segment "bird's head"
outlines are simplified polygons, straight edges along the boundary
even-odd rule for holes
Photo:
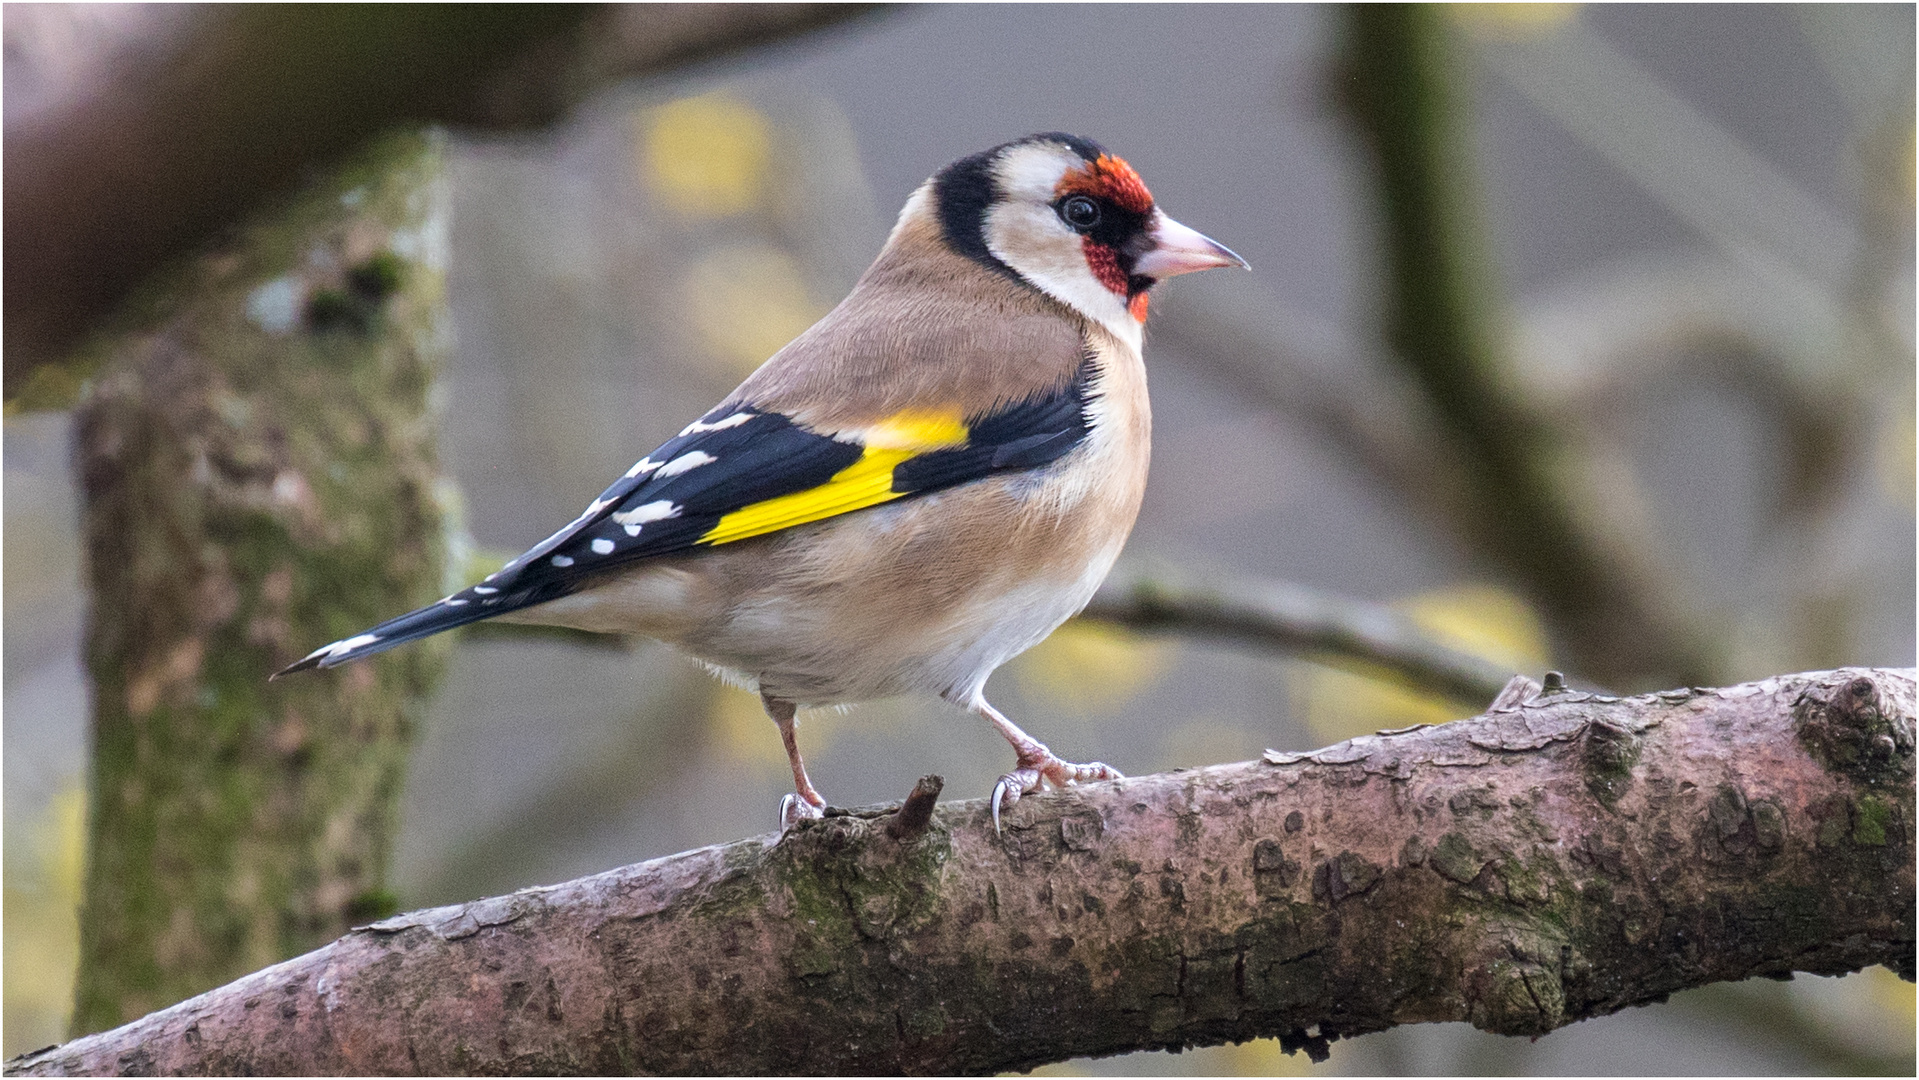
[[[1229,249],[1163,214],[1133,167],[1089,140],[1057,132],[1029,136],[960,160],[937,173],[906,210],[936,213],[944,242],[955,251],[1019,279],[1129,338],[1135,339],[1147,313],[1149,289],[1163,278],[1205,269],[1248,265]]]

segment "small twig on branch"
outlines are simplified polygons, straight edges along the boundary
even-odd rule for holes
[[[929,775],[921,778],[884,830],[895,840],[904,842],[913,839],[926,830],[931,822],[938,796],[943,789],[943,778],[937,775]]]
[[[551,887],[397,917],[126,1026],[13,1060],[10,1075],[214,1073],[986,1073],[1073,1057],[1273,1036],[1320,1059],[1331,1041],[1406,1023],[1464,1020],[1490,1032],[1530,1036],[1708,983],[1801,970],[1831,975],[1881,963],[1914,978],[1913,670],[1852,669],[1621,699],[1541,687],[1473,720],[1364,737],[1317,752],[1084,786],[1021,800],[996,836],[983,799],[942,806],[916,840],[885,836],[889,807],[836,813],[786,834],[707,848]]]
[[[1384,606],[1326,594],[1286,582],[1253,578],[1210,579],[1199,583],[1173,574],[1127,568],[1116,571],[1101,588],[1082,616],[1144,630],[1172,630],[1279,650],[1374,677],[1385,676],[1417,690],[1435,692],[1462,702],[1485,702],[1498,694],[1512,673],[1482,658],[1441,645],[1405,615]]]

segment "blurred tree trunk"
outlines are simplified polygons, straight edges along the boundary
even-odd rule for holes
[[[268,685],[267,675],[299,654],[438,596],[446,560],[430,390],[449,341],[442,285],[448,202],[437,135],[389,138],[277,211],[166,275],[93,347],[98,374],[78,410],[73,455],[82,490],[90,614],[84,647],[93,687],[91,822],[74,1032],[108,1028],[324,942],[393,908],[386,869],[408,740],[444,661],[444,648],[415,649],[329,677]]]
[[[1558,647],[1578,674],[1624,690],[1713,682],[1720,664],[1711,637],[1651,542],[1592,481],[1568,419],[1549,415],[1524,396],[1510,363],[1488,232],[1480,209],[1459,43],[1443,10],[1424,4],[1368,4],[1345,8],[1339,95],[1373,169],[1389,352],[1417,387],[1464,474],[1456,480],[1467,496],[1452,520],[1480,557],[1524,591],[1549,621]]]

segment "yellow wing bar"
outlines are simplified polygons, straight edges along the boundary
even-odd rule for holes
[[[895,466],[921,453],[966,445],[969,431],[957,412],[915,411],[901,413],[856,434],[865,448],[860,458],[820,486],[748,505],[723,516],[716,525],[696,542],[711,545],[728,543],[855,511],[902,497],[905,493],[892,490]]]

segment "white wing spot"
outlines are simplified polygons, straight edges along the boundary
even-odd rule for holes
[[[591,541],[591,549],[597,554],[604,555],[612,553],[615,549],[615,545],[613,541],[605,538],[597,538]]]
[[[680,433],[681,437],[699,432],[708,432],[722,430],[742,425],[758,414],[742,411],[733,414],[720,420],[709,423],[702,420],[697,420],[688,425]]]
[[[451,606],[462,606],[466,605],[470,602],[466,599],[452,598],[448,598],[445,603]]]
[[[575,560],[569,556],[563,555],[555,555],[550,559],[551,564],[557,567],[564,568],[572,566]]]
[[[675,504],[671,500],[661,499],[641,505],[629,511],[614,514],[612,519],[624,525],[636,525],[675,518],[680,515],[681,507]]]
[[[378,636],[370,634],[364,634],[329,645],[325,651],[329,658],[339,657],[355,650],[374,643],[380,640]]]
[[[625,475],[625,478],[630,479],[644,474],[658,467],[658,463],[654,462],[648,457],[643,457],[630,468]]]
[[[498,592],[497,588],[484,585],[477,585],[473,587],[473,592],[483,595],[490,595]]]
[[[642,526],[638,524],[625,524],[623,527],[626,533],[631,537],[637,537],[642,532]]]
[[[693,450],[676,458],[659,468],[656,475],[659,478],[666,478],[680,475],[717,460],[715,456],[699,450]]]

